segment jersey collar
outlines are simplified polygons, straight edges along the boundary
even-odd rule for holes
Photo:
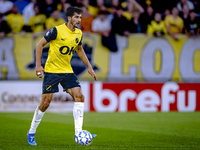
[[[76,30],[76,27],[74,31],[72,31],[67,27],[67,23],[64,23],[65,26],[67,31],[71,33],[74,33]]]

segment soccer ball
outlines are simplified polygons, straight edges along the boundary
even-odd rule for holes
[[[83,130],[79,132],[78,136],[75,136],[75,142],[79,145],[84,145],[89,146],[92,142],[92,136],[90,132],[86,130]]]

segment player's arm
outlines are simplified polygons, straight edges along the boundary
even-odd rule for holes
[[[88,72],[97,82],[97,77],[88,59],[83,49],[82,45],[79,45],[76,49],[76,51],[80,58],[86,65],[88,68]]]
[[[36,46],[36,75],[40,78],[44,77],[43,76],[43,72],[44,68],[41,65],[41,59],[43,47],[44,46],[49,42],[56,39],[57,35],[57,30],[55,27],[53,28],[49,31],[46,34],[38,43]]]
[[[43,72],[42,71],[44,70],[42,66],[41,65],[41,59],[43,47],[44,46],[48,43],[44,37],[38,42],[38,44],[36,46],[36,75],[41,78],[43,77]]]

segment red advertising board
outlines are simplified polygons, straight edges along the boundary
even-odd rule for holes
[[[185,112],[189,112],[200,111],[200,83],[178,83],[174,82],[158,83],[105,83],[100,81],[91,83],[92,82],[81,82],[82,91],[85,97],[85,112],[93,111],[100,112],[125,112],[129,111],[148,112],[167,112],[172,111]],[[42,92],[42,81],[0,81],[0,112],[13,111],[34,111],[36,107],[40,103]],[[59,86],[59,92],[55,93],[48,111],[72,111],[74,103],[72,98],[68,94],[64,92],[61,86]]]
[[[159,83],[109,83],[95,82],[90,84],[90,111],[105,112],[117,112],[115,111],[123,112],[129,111],[150,112],[155,112],[159,111],[164,112],[174,111],[185,112],[192,112],[200,110],[200,83],[177,83],[173,82]]]

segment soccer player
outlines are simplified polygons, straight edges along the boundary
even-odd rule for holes
[[[31,125],[30,129],[27,134],[28,143],[31,145],[37,145],[35,141],[35,136],[36,130],[42,118],[52,99],[53,93],[58,92],[58,84],[60,83],[65,91],[69,93],[73,98],[75,102],[74,103],[73,113],[74,119],[75,129],[75,133],[74,140],[77,135],[82,129],[84,108],[84,96],[82,92],[80,84],[77,78],[73,72],[72,68],[70,64],[70,61],[75,50],[79,56],[88,68],[88,73],[97,81],[97,77],[92,67],[87,58],[82,46],[82,31],[77,28],[81,21],[82,10],[81,10],[76,7],[68,7],[66,14],[68,21],[69,22],[56,26],[46,33],[46,34],[38,43],[36,47],[36,75],[42,79],[44,75],[43,84],[43,90],[42,99],[40,105],[36,108]],[[50,47],[48,56],[45,67],[44,70],[41,65],[41,58],[42,50],[43,46],[47,44],[50,41]],[[97,134],[93,134],[93,138],[95,138]],[[43,70],[45,71],[43,75]]]

